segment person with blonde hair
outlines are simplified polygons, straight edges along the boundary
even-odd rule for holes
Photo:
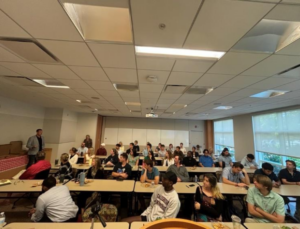
[[[224,209],[223,208],[223,203],[224,197],[221,193],[217,184],[217,179],[214,175],[210,174],[205,174],[204,177],[203,182],[203,186],[199,186],[196,190],[194,208],[195,206],[196,214],[196,221],[203,222],[208,222],[221,221],[221,216]]]
[[[61,156],[60,161],[61,159],[61,165],[60,165],[58,173],[56,174],[57,178],[61,179],[59,178],[62,176],[64,176],[65,179],[72,179],[72,167],[70,163],[69,162],[69,154],[67,153],[63,153]]]
[[[119,143],[119,146],[120,144],[119,150],[123,152],[125,152],[125,149],[123,144],[121,140]]]
[[[169,166],[174,164],[174,160],[173,155],[171,150],[167,150],[167,152],[166,152],[163,164],[163,166],[165,166],[169,167]]]

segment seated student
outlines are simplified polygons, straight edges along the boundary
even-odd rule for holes
[[[183,152],[181,151],[179,146],[176,146],[175,151],[173,153],[174,158],[176,156],[178,156],[183,158],[184,156]]]
[[[257,169],[254,174],[255,175],[259,174],[264,175],[269,177],[273,183],[273,187],[279,187],[281,184],[278,178],[274,172],[273,171],[273,166],[269,163],[266,162],[262,164],[262,168],[261,169]]]
[[[158,156],[161,157],[165,157],[166,152],[165,147],[166,146],[162,144],[159,153],[158,151]]]
[[[220,182],[223,183],[236,186],[243,187],[249,185],[250,185],[250,181],[249,177],[242,164],[238,162],[235,162],[232,167],[227,167],[223,169],[222,175],[220,178]],[[244,172],[245,176],[243,174]]]
[[[155,152],[159,152],[161,148],[161,144],[160,142],[156,148],[155,147]]]
[[[174,164],[174,159],[171,151],[169,150],[168,150],[165,155],[164,162],[163,161],[163,166],[165,166],[169,167],[169,166]]]
[[[85,143],[83,143],[82,142],[81,147],[80,146],[77,150],[77,152],[79,156],[84,156],[87,152],[88,154],[88,150],[89,151],[87,147],[85,147]]]
[[[113,169],[112,175],[114,178],[123,179],[130,179],[131,177],[132,170],[131,166],[127,163],[128,157],[127,153],[122,153],[119,160],[120,162],[115,165]]]
[[[187,152],[187,157],[184,157],[183,160],[182,164],[185,166],[190,167],[197,166],[198,163],[197,163],[196,159],[192,157],[192,152],[190,151]]]
[[[120,150],[123,152],[125,152],[125,149],[122,142],[120,140],[119,144],[120,146]]]
[[[177,182],[188,182],[189,180],[189,175],[187,170],[182,164],[182,160],[184,159],[178,156],[175,156],[174,159],[174,165],[169,166],[169,168],[167,170],[168,173],[170,171],[176,174],[177,178]]]
[[[254,218],[246,218],[245,223],[283,223],[285,220],[285,210],[284,201],[282,197],[276,193],[272,191],[272,182],[267,176],[263,175],[256,175],[254,178],[254,183],[255,187],[249,188],[247,195],[247,203],[249,216],[251,216]]]
[[[139,216],[131,217],[121,220],[127,222],[142,221],[146,221],[150,222],[155,221],[159,219],[176,218],[177,215],[180,209],[180,201],[177,193],[173,187],[173,185],[177,183],[177,177],[174,173],[169,171],[164,174],[162,178],[162,184],[157,187],[152,195],[150,204],[148,208]]]
[[[185,157],[187,153],[187,151],[185,147],[183,147],[183,143],[180,143],[180,150],[184,155]]]
[[[149,156],[148,155],[148,152],[151,151],[152,145],[149,143],[148,142],[145,150],[144,148],[143,155],[145,157]]]
[[[138,153],[140,150],[140,146],[139,148],[138,142],[136,139],[134,142],[134,150]]]
[[[107,154],[107,152],[105,148],[105,143],[103,143],[99,146],[101,147],[97,150],[96,155],[99,156],[106,156]]]
[[[219,162],[219,166],[222,167],[223,167],[223,162],[224,164],[225,162],[225,166],[224,167],[231,167],[233,163],[232,164],[231,154],[230,156],[228,148],[224,148],[221,154],[221,155],[218,160]]]
[[[111,167],[116,165],[119,161],[118,154],[116,149],[111,149],[111,155],[106,158],[105,161],[105,166],[109,166]]]
[[[127,156],[129,153],[131,152],[129,151],[134,149],[134,143],[130,143],[129,145],[129,149],[126,150]]]
[[[171,151],[173,154],[173,150],[174,152],[173,144],[169,144],[169,146],[167,150],[167,151]]]
[[[152,161],[154,166],[155,164],[156,166],[156,161],[153,151],[152,150],[148,152],[148,156],[144,157],[144,161],[148,159]]]
[[[216,159],[214,153],[214,151],[212,147],[210,147],[208,148],[209,154],[209,155],[214,161]]]
[[[133,148],[133,151],[132,149],[128,155],[128,162],[131,167],[138,166],[139,160],[139,156]]]
[[[280,180],[283,185],[300,185],[300,172],[296,170],[296,164],[294,161],[290,160],[286,160],[286,168],[281,170],[278,175]],[[300,197],[297,197],[296,200],[296,210],[294,215],[297,220],[300,220]]]
[[[68,160],[69,160],[69,155],[67,153],[63,153],[61,156],[60,161],[61,159],[61,165],[60,165],[58,173],[56,175],[59,180],[61,176],[64,176],[65,179],[72,179],[72,167]]]
[[[205,174],[204,177],[203,182],[203,186],[200,186],[196,189],[195,202],[194,206],[196,211],[196,221],[201,222],[211,222],[222,221],[221,218],[222,213],[224,209],[223,208],[223,203],[224,197],[220,192],[219,187],[218,189],[217,179],[214,175],[210,174]]]
[[[46,170],[50,170],[51,168],[51,163],[50,165],[49,161],[45,160],[45,153],[42,151],[41,151],[36,154],[36,163],[31,165],[19,178],[20,179],[34,179],[37,174],[41,172]]]
[[[215,167],[213,159],[209,156],[209,151],[206,149],[203,150],[204,155],[199,158],[199,163],[200,167]]]
[[[195,158],[195,159],[199,157],[199,153],[196,151],[196,147],[194,145],[192,148],[192,157]]]
[[[56,186],[56,179],[50,176],[42,182],[42,193],[38,198],[36,204],[36,208],[30,209],[29,215],[32,221],[37,222],[75,222],[75,218],[78,211],[78,208],[73,201],[69,190],[67,186],[65,185]]]
[[[72,165],[77,164],[78,160],[77,149],[73,147],[73,149],[72,147],[69,151],[69,163]]]
[[[116,148],[115,149],[117,150],[118,156],[119,158],[120,156],[123,152],[120,148],[122,146],[120,144],[116,144]]]
[[[247,154],[247,156],[246,156],[241,160],[241,164],[246,168],[251,168],[256,169],[258,168],[258,164],[255,162],[255,158],[253,154]]]

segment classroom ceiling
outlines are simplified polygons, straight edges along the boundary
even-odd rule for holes
[[[300,104],[300,68],[296,68],[286,73],[278,74],[300,64],[300,26],[289,36],[290,44],[276,50],[278,42],[282,37],[278,36],[290,22],[296,24],[300,22],[300,0],[171,0],[87,0],[83,1],[103,6],[114,7],[125,10],[110,13],[117,19],[120,14],[124,16],[122,29],[105,34],[115,25],[109,14],[97,23],[86,22],[80,33],[64,9],[61,2],[54,0],[0,0],[0,95],[26,102],[53,108],[64,108],[79,112],[94,112],[106,116],[145,117],[152,106],[160,118],[193,119],[215,119]],[[147,46],[173,48],[218,51],[227,52],[224,56],[218,60],[179,58],[167,58],[138,56],[135,52],[135,46]],[[53,79],[71,88],[69,89],[46,88],[30,83],[21,85],[17,80],[13,81],[6,76],[22,76],[32,79]],[[169,93],[165,90],[167,85],[177,85],[189,88],[204,87],[214,87],[213,91],[205,95],[182,93]],[[19,54],[16,50],[7,46],[3,40],[29,40],[34,41],[24,49],[27,53]],[[282,90],[290,92],[273,98],[254,98],[249,96],[268,90]],[[138,85],[137,91],[116,90],[113,84]],[[50,54],[41,62],[33,58],[37,51],[38,47]],[[228,110],[215,110],[219,106],[233,106]],[[146,78],[150,76],[156,77],[157,81],[151,82]],[[98,37],[99,40],[85,40],[85,37]],[[129,23],[126,23],[126,12],[129,12]],[[84,31],[89,28],[90,34]]]

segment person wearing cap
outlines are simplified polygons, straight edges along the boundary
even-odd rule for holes
[[[241,160],[241,164],[246,168],[251,168],[256,169],[258,168],[258,164],[255,162],[255,158],[253,154],[247,154],[247,156],[246,156]]]
[[[175,173],[169,171],[164,174],[162,178],[162,185],[160,185],[154,190],[149,207],[139,216],[135,216],[123,219],[123,222],[143,221],[152,222],[161,219],[176,218],[177,215],[180,209],[180,201],[178,195],[173,186],[173,185],[177,183],[177,177]]]
[[[107,154],[107,152],[105,148],[105,143],[102,143],[99,149],[97,150],[96,155],[99,155],[97,156],[101,155],[106,156]]]

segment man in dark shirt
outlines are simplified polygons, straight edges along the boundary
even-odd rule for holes
[[[129,152],[134,149],[134,143],[130,143],[129,147],[130,148],[126,150],[127,155],[131,153]]]
[[[190,151],[187,152],[187,157],[185,157],[183,158],[183,162],[182,164],[189,167],[197,166],[197,162],[192,156],[192,152]]]
[[[257,169],[254,174],[254,175],[259,174],[264,175],[269,177],[273,184],[273,187],[279,187],[281,183],[280,182],[278,178],[274,172],[273,171],[273,166],[269,163],[263,163],[261,169]]]
[[[132,167],[127,163],[128,155],[126,153],[122,153],[119,160],[121,161],[115,165],[113,170],[112,175],[114,178],[121,179],[130,179],[131,177]]]
[[[180,147],[178,146],[177,145],[173,154],[174,158],[176,157],[174,156],[178,156],[182,158],[184,157],[184,156],[182,151],[180,151]]]
[[[285,185],[300,185],[300,172],[296,170],[296,164],[294,161],[290,160],[286,160],[286,169],[282,169],[279,174],[279,179],[280,179],[282,184]],[[300,220],[300,197],[297,197],[296,202],[296,210],[294,216],[297,220]]]
[[[136,139],[134,142],[134,148],[137,153],[139,153],[140,149],[139,144],[138,146],[138,142]]]
[[[110,156],[106,158],[105,162],[105,166],[115,166],[119,161],[118,154],[116,150],[117,149],[113,149],[111,150],[111,154]]]

